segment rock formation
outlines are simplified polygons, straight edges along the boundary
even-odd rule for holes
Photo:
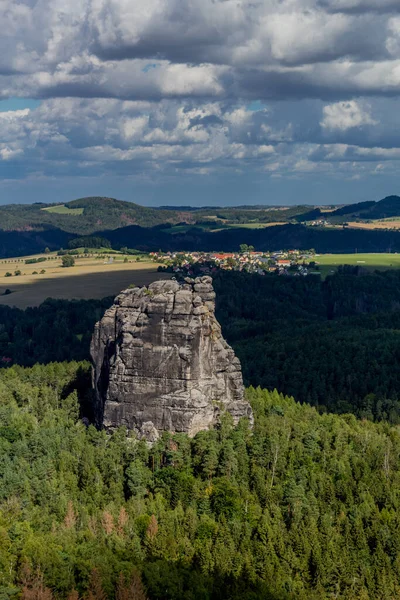
[[[147,287],[128,289],[122,292],[100,322],[96,324],[91,346],[93,365],[93,382],[98,420],[108,429],[123,425],[150,441],[154,441],[161,431],[184,432],[191,436],[214,425],[223,411],[230,412],[236,424],[241,417],[253,418],[250,405],[245,401],[240,362],[222,336],[220,326],[215,317],[215,296],[211,277],[199,277],[195,279],[186,278],[183,285],[174,280],[156,281]]]

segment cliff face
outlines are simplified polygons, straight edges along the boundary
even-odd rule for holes
[[[201,430],[210,428],[216,423],[221,412],[229,411],[236,423],[243,416],[253,419],[250,405],[245,401],[240,362],[222,336],[220,326],[215,317],[215,294],[210,277],[200,277],[182,284],[175,281],[157,281],[146,287],[125,290],[115,299],[115,303],[96,326],[91,345],[93,364],[93,382],[98,420],[108,428],[124,425],[153,442],[161,431],[184,432],[191,436]]]

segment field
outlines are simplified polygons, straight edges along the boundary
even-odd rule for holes
[[[252,222],[237,224],[239,223],[229,223],[217,222],[210,219],[209,224],[204,223],[195,225],[191,224],[181,225],[177,225],[163,229],[163,231],[167,233],[184,233],[194,227],[207,231],[218,232],[227,229],[236,229],[240,228],[247,229],[261,229],[273,226],[286,225],[288,224],[284,222]]]
[[[117,295],[122,289],[126,289],[130,284],[145,285],[157,279],[166,278],[167,274],[157,273],[157,264],[147,261],[137,262],[129,256],[130,262],[124,264],[122,256],[119,260],[115,258],[111,264],[102,259],[90,258],[76,259],[76,266],[64,269],[61,265],[61,258],[51,255],[50,260],[36,264],[25,264],[23,259],[12,259],[0,261],[0,304],[14,306],[24,309],[30,306],[37,306],[49,297],[59,299],[89,299]],[[17,269],[23,273],[19,276],[5,277],[6,272],[14,273]],[[12,294],[4,295],[6,289],[11,290]],[[33,271],[38,271],[38,275],[32,275]],[[47,271],[43,274],[39,274],[42,269]]]
[[[326,254],[316,255],[315,261],[320,266],[320,270],[323,276],[325,276],[332,272],[334,272],[339,265],[352,265],[359,266],[370,269],[383,269],[400,268],[400,254],[394,253],[375,253],[355,254]]]
[[[287,225],[287,222],[248,222],[250,223],[240,224],[230,224],[226,227],[233,228],[238,228],[257,229],[261,229],[269,227],[285,225]]]
[[[379,229],[384,230],[390,229],[392,230],[396,230],[400,229],[400,219],[396,218],[397,219],[386,219],[378,220],[367,222],[348,222],[349,228],[363,229],[368,230],[375,230]]]
[[[66,215],[75,216],[83,214],[84,209],[82,208],[75,208],[71,209],[68,207],[64,205],[56,205],[58,206],[53,206],[41,209],[42,210],[50,213]]]

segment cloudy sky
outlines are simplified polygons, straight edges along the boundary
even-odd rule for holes
[[[0,0],[0,202],[63,201],[87,195],[107,195],[146,204],[274,204],[354,202],[400,192],[400,0]]]

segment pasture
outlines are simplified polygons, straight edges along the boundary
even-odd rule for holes
[[[378,269],[382,270],[396,268],[400,268],[400,254],[394,253],[366,253],[362,254],[355,253],[351,254],[317,254],[314,261],[319,265],[319,269],[324,277],[325,276],[336,270],[339,265],[352,265],[374,270]]]
[[[72,208],[72,209],[64,205],[55,205],[57,206],[52,206],[40,209],[43,211],[50,212],[48,213],[67,215],[73,216],[82,215],[85,209],[81,208]]]
[[[135,258],[128,257],[129,262],[123,263],[124,256],[114,257],[112,263],[100,258],[76,258],[75,267],[65,268],[61,266],[61,258],[52,254],[45,257],[50,259],[36,264],[25,264],[24,258],[4,260],[0,261],[0,304],[12,306],[23,309],[32,306],[39,306],[46,298],[65,299],[95,299],[116,295],[131,284],[146,285],[157,279],[165,278],[170,275],[157,272],[157,264],[147,260],[136,262]],[[8,288],[12,294],[3,295]],[[21,271],[21,275],[13,275],[17,270]],[[25,257],[30,259],[45,255]],[[13,274],[6,278],[6,272]],[[46,272],[41,274],[42,269]],[[37,270],[37,274],[32,273]]]

